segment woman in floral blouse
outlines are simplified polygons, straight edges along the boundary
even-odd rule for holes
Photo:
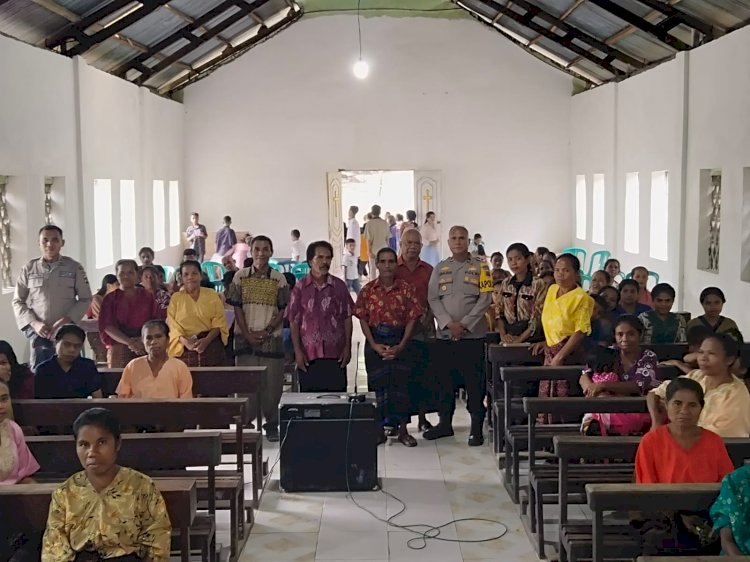
[[[618,318],[614,328],[616,350],[597,350],[598,365],[589,360],[589,369],[584,371],[579,381],[586,396],[592,397],[605,396],[643,396],[660,384],[657,375],[658,359],[654,352],[648,349],[642,350],[640,342],[644,327],[636,316],[626,315]],[[606,435],[610,434],[623,435],[642,434],[650,428],[650,416],[645,413],[629,413],[601,414],[589,414],[584,417],[583,432],[592,435]],[[612,361],[602,360],[608,351],[613,351]]]
[[[384,248],[379,251],[376,257],[378,277],[364,287],[358,296],[353,315],[358,317],[366,339],[365,358],[369,389],[376,392],[381,425],[395,423],[398,428],[398,441],[408,447],[417,446],[416,440],[408,433],[407,426],[409,422],[409,379],[412,367],[404,351],[411,337],[416,322],[423,312],[416,296],[416,289],[408,282],[395,278],[397,255],[391,248]],[[379,442],[384,443],[386,438],[383,430]]]

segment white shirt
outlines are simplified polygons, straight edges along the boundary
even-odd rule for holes
[[[358,262],[358,257],[346,251],[343,256],[343,265],[345,269],[345,278],[348,280],[354,280],[359,279]]]
[[[299,239],[292,243],[291,250],[291,257],[292,261],[299,262],[302,255],[306,255],[306,247],[302,241]]]
[[[351,238],[355,240],[355,256],[359,256],[360,252],[361,234],[360,230],[360,226],[356,218],[348,219],[347,228],[347,238]]]

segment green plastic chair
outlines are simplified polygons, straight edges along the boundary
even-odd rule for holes
[[[297,280],[300,280],[309,274],[310,270],[310,265],[306,262],[302,262],[297,264],[292,267],[291,272]]]
[[[282,271],[284,270],[280,268],[278,260],[275,258],[269,258],[268,262],[269,266],[278,271]]]
[[[217,262],[209,261],[201,263],[201,270],[205,273],[217,292],[224,292],[223,276],[226,271],[223,265]]]
[[[590,282],[592,277],[593,273],[604,268],[604,265],[611,255],[610,251],[602,250],[603,251],[598,251],[592,254],[589,264],[588,268],[588,272],[582,275],[584,282]]]
[[[176,268],[172,266],[160,266],[163,268],[165,276],[165,282],[169,282],[173,279],[176,272]]]
[[[587,252],[585,249],[576,247],[571,247],[563,249],[560,255],[567,253],[575,256],[579,259],[581,268],[581,273],[583,277],[584,275],[586,258],[587,256]]]
[[[649,279],[653,278],[654,282],[654,285],[659,283],[660,281],[660,277],[658,273],[653,271],[649,271]],[[623,279],[631,279],[633,274],[629,273],[623,277],[625,278]],[[647,281],[647,285],[648,287],[648,283]]]

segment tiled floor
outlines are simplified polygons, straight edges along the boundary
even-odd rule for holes
[[[469,419],[464,407],[460,407],[454,422],[456,436],[435,441],[425,441],[413,431],[418,440],[418,447],[409,449],[392,439],[379,449],[379,472],[383,488],[406,504],[407,511],[392,521],[399,525],[442,525],[440,540],[428,539],[425,545],[416,534],[378,520],[358,507],[343,493],[292,494],[279,492],[277,465],[263,496],[252,533],[240,558],[240,562],[321,561],[331,560],[457,562],[467,560],[525,561],[532,562],[537,560],[517,513],[502,485],[489,442],[483,447],[469,448],[467,444]],[[400,503],[380,492],[362,492],[353,494],[357,502],[382,519],[396,514],[402,507]],[[502,538],[486,542],[475,542],[504,532],[502,526],[482,521],[453,521],[473,517],[498,521],[507,526],[507,532]],[[271,461],[276,459],[278,448],[266,442],[265,451]],[[225,541],[224,522],[220,521],[219,541]],[[361,383],[365,381],[363,363],[359,370]]]

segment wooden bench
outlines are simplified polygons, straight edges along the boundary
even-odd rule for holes
[[[16,420],[21,426],[57,426],[69,433],[73,422],[80,413],[92,407],[102,407],[111,410],[118,418],[123,426],[137,426],[147,425],[183,428],[193,428],[199,426],[216,429],[236,424],[233,437],[236,444],[237,470],[244,483],[244,440],[247,433],[242,429],[248,421],[247,398],[195,398],[179,400],[101,399],[21,400],[14,400],[13,407]],[[247,513],[247,521],[251,523],[253,519],[252,508],[258,505],[263,478],[262,460],[260,451],[257,447],[253,452],[253,477],[252,481],[253,499],[252,503],[245,503],[243,486],[243,504]]]
[[[505,432],[503,447],[504,451],[504,484],[513,502],[518,504],[520,500],[520,468],[521,452],[528,450],[527,429],[522,425],[513,425],[513,412],[523,413],[523,399],[518,395],[528,382],[537,382],[543,380],[566,380],[577,386],[583,367],[579,366],[551,367],[500,367],[500,379],[504,389],[502,399],[503,403],[502,412],[504,419],[503,427]],[[556,431],[578,432],[578,425],[570,425],[565,426],[557,426]],[[551,446],[551,435],[549,439]]]
[[[632,483],[634,476],[634,460],[641,437],[631,436],[592,437],[579,435],[561,435],[554,438],[554,448],[558,463],[558,467],[540,467],[535,473],[537,481],[537,493],[546,493],[551,489],[557,489],[557,499],[559,506],[558,541],[557,547],[560,561],[566,561],[568,553],[562,541],[568,521],[568,505],[572,503],[585,503],[585,485],[599,483]],[[725,438],[724,441],[729,455],[736,467],[741,467],[750,456],[750,438]],[[580,464],[581,458],[588,462],[593,462],[617,459],[621,463],[601,464]],[[573,553],[572,558],[581,558],[586,552],[590,553],[591,544],[583,545],[586,551]],[[538,512],[537,521],[543,521],[543,514]],[[551,473],[556,470],[554,478]]]
[[[12,529],[17,532],[37,531],[46,527],[52,492],[60,485],[56,483],[37,483],[35,484],[19,484],[12,486],[0,486],[0,512],[14,514],[12,521],[4,521],[3,524],[12,525]],[[190,529],[196,519],[197,503],[197,487],[194,479],[154,479],[164,499],[172,526],[174,535],[179,537],[179,549],[182,562],[190,562]]]
[[[638,511],[646,513],[653,513],[664,511],[666,505],[670,511],[685,511],[708,510],[718,495],[721,484],[589,484],[585,487],[588,505],[593,513],[593,524],[591,528],[592,543],[591,562],[602,562],[605,558],[633,558],[639,555],[641,549],[640,534],[625,525],[604,525],[604,513],[614,511]]]
[[[529,479],[527,496],[529,509],[528,517],[530,534],[537,534],[536,546],[541,557],[544,555],[544,542],[543,507],[544,493],[555,493],[556,487],[540,487],[540,480],[551,472],[556,476],[555,471],[546,466],[536,466],[536,452],[541,447],[552,444],[554,436],[570,432],[565,425],[554,424],[548,425],[537,425],[537,416],[541,414],[558,414],[577,419],[588,413],[647,413],[647,409],[645,397],[604,397],[600,398],[578,397],[567,397],[565,398],[524,398],[524,409],[527,416]],[[521,517],[525,519],[525,510],[522,502],[521,507]]]
[[[221,436],[219,432],[203,432],[199,433],[153,433],[123,434],[123,445],[117,456],[119,463],[154,477],[193,477],[203,473],[185,469],[189,467],[207,467],[206,476],[197,478],[199,508],[208,508],[210,516],[214,521],[218,498],[221,508],[230,510],[230,559],[238,557],[243,545],[239,541],[242,531],[242,517],[241,492],[244,484],[239,475],[216,477],[216,469],[221,463]],[[33,477],[38,481],[63,479],[82,469],[71,436],[31,436],[26,438],[30,449],[40,465],[40,471]],[[202,526],[191,534],[202,540],[201,545],[208,545],[214,537],[209,528]]]

